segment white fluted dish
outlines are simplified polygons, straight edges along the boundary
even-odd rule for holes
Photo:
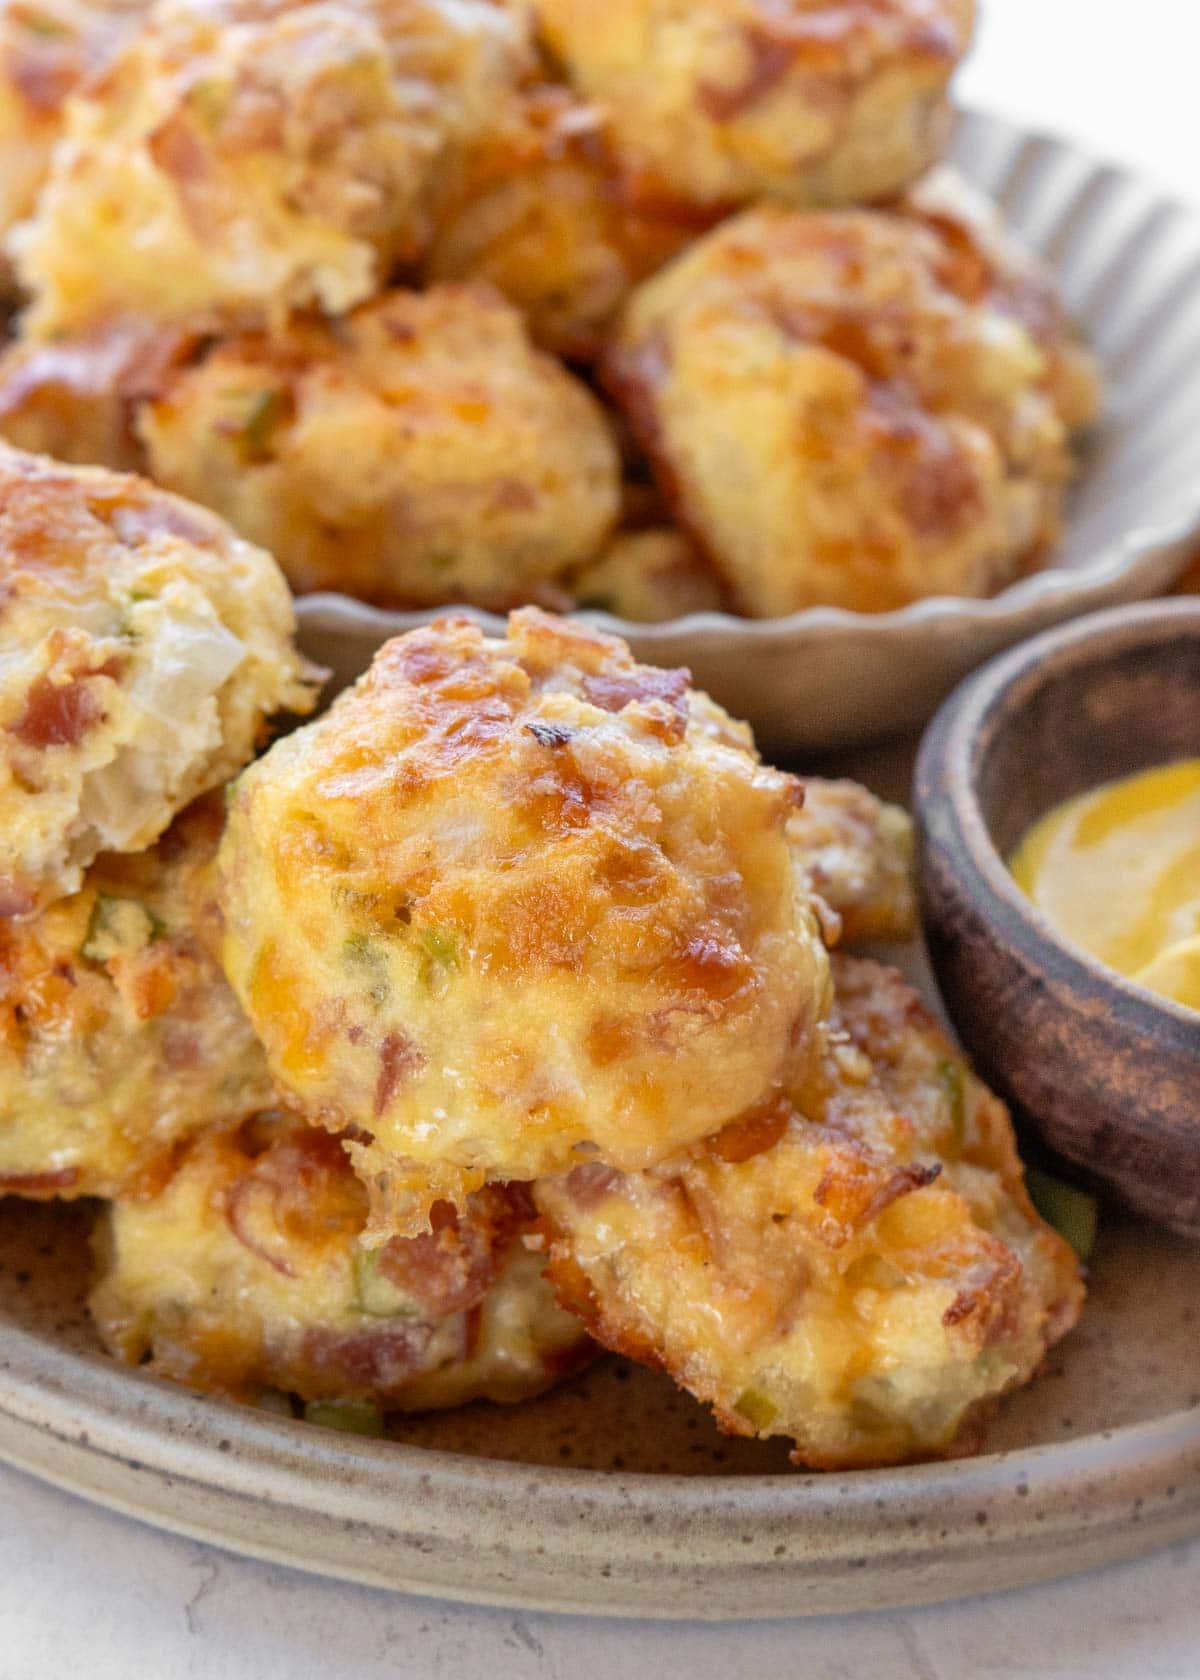
[[[1048,261],[1067,305],[1101,358],[1107,384],[1105,415],[1089,446],[1055,563],[985,601],[939,596],[885,614],[867,615],[830,607],[762,621],[707,611],[649,627],[595,612],[583,616],[626,637],[641,658],[660,665],[688,665],[700,685],[754,726],[762,747],[775,754],[822,753],[887,738],[921,725],[958,679],[996,652],[1048,626],[1088,611],[1165,592],[1180,573],[1200,534],[1200,218],[1121,168],[1100,163],[1063,140],[1028,133],[990,115],[964,112],[958,120],[950,155],[962,171],[997,201],[1017,234]],[[333,652],[337,674],[348,678],[383,639],[436,617],[435,612],[383,612],[341,595],[321,593],[298,602],[303,636]],[[472,613],[494,631],[500,624],[494,614]]]

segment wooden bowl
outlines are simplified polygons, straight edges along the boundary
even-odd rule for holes
[[[1183,599],[1109,610],[1040,635],[990,663],[961,685],[937,714],[920,745],[914,789],[922,901],[931,958],[951,1019],[980,1071],[1048,1145],[1097,1186],[1108,1186],[1135,1210],[1187,1236],[1200,1237],[1200,1016],[1121,977],[1070,943],[1026,900],[1004,863],[1031,824],[1058,803],[1107,780],[1200,753],[1200,601]]]

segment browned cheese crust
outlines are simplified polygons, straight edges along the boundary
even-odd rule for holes
[[[948,116],[946,85],[971,41],[975,0],[584,0],[535,0],[545,40],[579,90],[604,108],[631,196],[653,206],[686,204],[727,209],[763,197],[801,206],[869,202],[898,192],[935,160],[944,142]]]
[[[541,1391],[587,1359],[590,1346],[581,1325],[561,1311],[542,1275],[542,1260],[521,1242],[532,1212],[523,1191],[491,1187],[474,1196],[462,1214],[438,1203],[430,1233],[367,1251],[359,1242],[366,1216],[366,1194],[337,1139],[283,1114],[263,1113],[235,1127],[213,1128],[195,1143],[154,1198],[109,1209],[97,1245],[102,1270],[90,1306],[105,1343],[119,1357],[191,1386],[252,1402],[275,1390],[309,1401],[350,1400],[406,1410],[455,1405],[479,1398],[513,1401]]]
[[[329,587],[390,604],[425,605],[461,600],[502,610],[530,599],[600,549],[619,511],[619,461],[608,421],[593,394],[560,364],[531,345],[519,313],[488,286],[446,284],[423,292],[392,290],[336,323],[299,319],[282,333],[226,337],[140,408],[137,423],[151,475],[171,488],[214,506],[245,535],[272,550],[298,593]]]
[[[672,257],[713,219],[682,205],[675,213],[632,204],[612,153],[603,112],[553,84],[539,84],[523,92],[446,174],[434,210],[434,235],[422,269],[431,280],[482,279],[496,286],[526,316],[534,341],[574,361],[595,357],[631,287]]]
[[[149,471],[145,451],[136,429],[142,405],[168,390],[173,375],[195,357],[207,340],[202,329],[164,326],[150,321],[121,316],[100,322],[78,333],[50,340],[18,335],[0,353],[0,435],[19,448],[72,464],[95,465],[144,474]]]
[[[688,687],[687,673],[640,667],[618,639],[527,609],[512,615],[505,640],[489,640],[467,619],[449,618],[386,644],[368,674],[317,722],[284,739],[239,780],[221,856],[226,969],[265,1044],[276,1078],[310,1117],[372,1135],[354,1154],[374,1183],[382,1228],[419,1229],[432,1198],[458,1198],[487,1179],[530,1179],[591,1157],[625,1167],[648,1165],[779,1093],[808,1055],[826,1001],[827,965],[810,896],[786,827],[798,794],[793,779],[760,765],[747,748],[748,733]]]
[[[1049,279],[1005,242],[987,211],[944,175],[892,210],[803,214],[771,206],[750,210],[720,226],[633,293],[604,364],[605,380],[649,457],[672,513],[718,569],[738,609],[751,616],[779,616],[824,603],[866,612],[889,611],[930,595],[986,596],[1045,555],[1057,535],[1064,491],[1073,469],[1072,435],[1094,415],[1098,398],[1094,364],[1072,335]]]
[[[33,298],[26,329],[44,337],[78,329],[118,311],[173,322],[208,313],[214,318],[282,322],[292,308],[317,307],[339,314],[376,291],[397,261],[415,259],[428,239],[430,207],[439,173],[455,150],[487,127],[534,63],[522,13],[484,0],[160,0],[110,63],[67,108],[65,127],[34,214],[13,242],[20,279]]]
[[[797,1462],[823,1469],[889,1463],[972,1450],[986,1408],[1036,1372],[1045,1351],[1076,1322],[1083,1294],[1077,1263],[1067,1245],[1039,1219],[1027,1197],[1007,1111],[969,1072],[900,975],[869,961],[835,958],[836,1003],[823,1067],[788,1103],[727,1128],[674,1162],[634,1175],[591,1164],[534,1188],[550,1236],[551,1272],[564,1299],[605,1345],[663,1369],[712,1408],[730,1432],[791,1437]]]

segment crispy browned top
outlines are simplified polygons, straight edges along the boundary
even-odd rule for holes
[[[564,1298],[602,1342],[667,1371],[715,1408],[722,1426],[741,1433],[782,1433],[796,1440],[798,1461],[820,1467],[894,1461],[962,1448],[980,1407],[1035,1370],[1044,1350],[1074,1323],[1083,1296],[1077,1266],[1067,1246],[1037,1218],[1025,1192],[1007,1113],[974,1078],[902,976],[870,961],[834,958],[835,1000],[823,1058],[790,1097],[744,1116],[675,1161],[636,1175],[589,1163],[534,1188],[551,1236],[551,1270]]]
[[[825,957],[785,828],[798,795],[793,780],[760,765],[728,719],[689,690],[687,672],[641,666],[618,640],[529,608],[512,616],[505,640],[489,640],[466,618],[448,618],[386,644],[368,674],[317,725],[278,744],[239,784],[223,858],[227,968],[265,1040],[279,1078],[313,1114],[366,1128],[375,1140],[359,1159],[392,1192],[455,1196],[453,1176],[532,1178],[581,1147],[624,1163],[654,1158],[735,1116],[781,1086],[824,1004]]]

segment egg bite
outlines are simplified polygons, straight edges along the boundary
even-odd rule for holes
[[[650,1165],[780,1092],[805,1056],[826,1002],[828,970],[813,903],[787,835],[796,782],[759,764],[707,697],[689,695],[687,673],[638,666],[620,640],[528,608],[512,615],[504,639],[490,639],[470,620],[450,616],[385,644],[368,673],[317,722],[282,740],[238,780],[220,860],[225,969],[263,1041],[279,1086],[309,1119],[368,1134],[348,1147],[374,1192],[374,1230],[418,1234],[438,1197],[457,1204],[487,1180],[529,1180],[591,1158],[627,1168]]]
[[[900,191],[938,157],[948,129],[947,83],[971,42],[975,0],[643,0],[535,0],[543,38],[577,89],[608,112],[614,146],[633,198],[654,205],[682,203],[727,209],[765,196],[807,207],[877,200]]]
[[[382,604],[419,606],[461,599],[502,610],[531,598],[562,606],[570,600],[566,571],[595,559],[620,513],[622,494],[618,446],[608,415],[583,383],[530,343],[519,313],[488,286],[447,284],[419,293],[394,289],[335,323],[300,316],[275,333],[206,333],[196,325],[166,325],[118,316],[58,341],[19,337],[0,354],[0,435],[26,449],[140,472],[215,509],[276,555],[296,590],[339,589]]]
[[[105,854],[88,868],[81,888],[28,920],[0,920],[0,1192],[32,1197],[135,1197],[156,1193],[188,1139],[218,1118],[239,1118],[272,1101],[272,1086],[264,1055],[209,946],[210,872],[224,817],[222,796],[215,792],[187,809],[153,847],[134,856]]]
[[[523,314],[536,343],[573,361],[593,360],[632,286],[662,265],[712,220],[683,206],[672,213],[630,203],[608,140],[603,112],[556,84],[537,84],[520,92],[497,121],[445,171],[433,213],[433,235],[422,266],[427,281],[484,280],[499,289]]]
[[[308,711],[315,700],[315,674],[293,646],[294,615],[284,579],[268,554],[241,541],[216,517],[131,476],[62,465],[0,445],[0,822],[6,839],[0,879],[0,917],[27,915],[80,886],[86,866],[102,851],[136,851],[150,844],[191,799],[239,771],[262,741],[269,717],[281,710]]]
[[[60,335],[117,312],[177,321],[209,312],[220,318],[282,321],[290,309],[312,307],[340,313],[373,293],[398,261],[414,259],[428,238],[429,202],[447,152],[485,126],[533,62],[520,11],[474,0],[160,0],[119,54],[72,105],[36,210],[12,240],[19,277],[34,300],[24,325],[37,336]]]
[[[380,1428],[379,1412],[454,1406],[473,1400],[515,1401],[541,1392],[589,1359],[592,1347],[580,1322],[560,1308],[543,1274],[544,1257],[524,1246],[533,1211],[522,1188],[486,1187],[459,1213],[440,1203],[427,1234],[369,1249],[358,1241],[366,1219],[366,1194],[337,1139],[284,1113],[268,1111],[235,1126],[214,1127],[194,1142],[165,1186],[152,1199],[117,1203],[106,1211],[98,1235],[99,1278],[90,1299],[91,1312],[108,1351],[159,1376],[250,1403],[281,1392],[318,1405],[309,1415],[338,1417],[320,1403],[350,1405],[349,1420]]]
[[[826,909],[827,941],[852,946],[866,942],[905,941],[918,932],[912,819],[901,807],[879,799],[866,788],[851,780],[802,777],[803,803],[789,819],[790,837],[800,856],[811,893]]]
[[[834,958],[836,998],[824,1060],[792,1098],[725,1128],[674,1161],[633,1175],[588,1162],[533,1191],[547,1229],[551,1279],[601,1343],[664,1371],[713,1409],[721,1427],[732,1434],[789,1437],[796,1463],[825,1470],[887,1464],[974,1450],[987,1412],[1000,1396],[1032,1378],[1048,1348],[1075,1324],[1084,1295],[1078,1265],[1067,1244],[1038,1217],[1027,1196],[1007,1111],[974,1077],[899,974],[866,959]]]
[[[653,527],[642,530],[618,531],[599,556],[564,579],[564,587],[578,608],[601,610],[635,623],[659,623],[696,612],[721,611],[725,601],[715,574],[683,533],[671,527]]]
[[[67,100],[98,73],[140,23],[150,0],[5,0],[0,6],[0,239],[32,212],[49,167],[52,150],[63,131]],[[7,267],[0,257],[0,273]]]
[[[228,336],[140,407],[136,424],[153,478],[216,508],[245,536],[272,549],[298,593],[328,587],[389,604],[424,605],[463,600],[501,610],[531,599],[600,548],[617,516],[621,488],[617,448],[603,410],[589,390],[555,360],[531,347],[519,313],[490,288],[447,284],[423,293],[393,290],[338,322],[296,321],[283,334]]]
[[[1006,243],[968,195],[942,177],[892,211],[798,212],[767,205],[735,216],[634,292],[604,364],[605,380],[654,466],[660,488],[678,520],[719,572],[737,609],[751,616],[780,616],[821,603],[879,613],[931,595],[987,596],[1044,556],[1057,536],[1064,494],[1073,469],[1073,436],[1096,412],[1095,367],[1068,327],[1050,280]]]
[[[141,407],[170,387],[171,378],[195,360],[211,339],[202,328],[121,316],[93,323],[87,329],[52,340],[18,334],[0,350],[0,437],[22,449],[76,465],[96,465],[145,475],[148,469],[145,448],[136,430]]]

